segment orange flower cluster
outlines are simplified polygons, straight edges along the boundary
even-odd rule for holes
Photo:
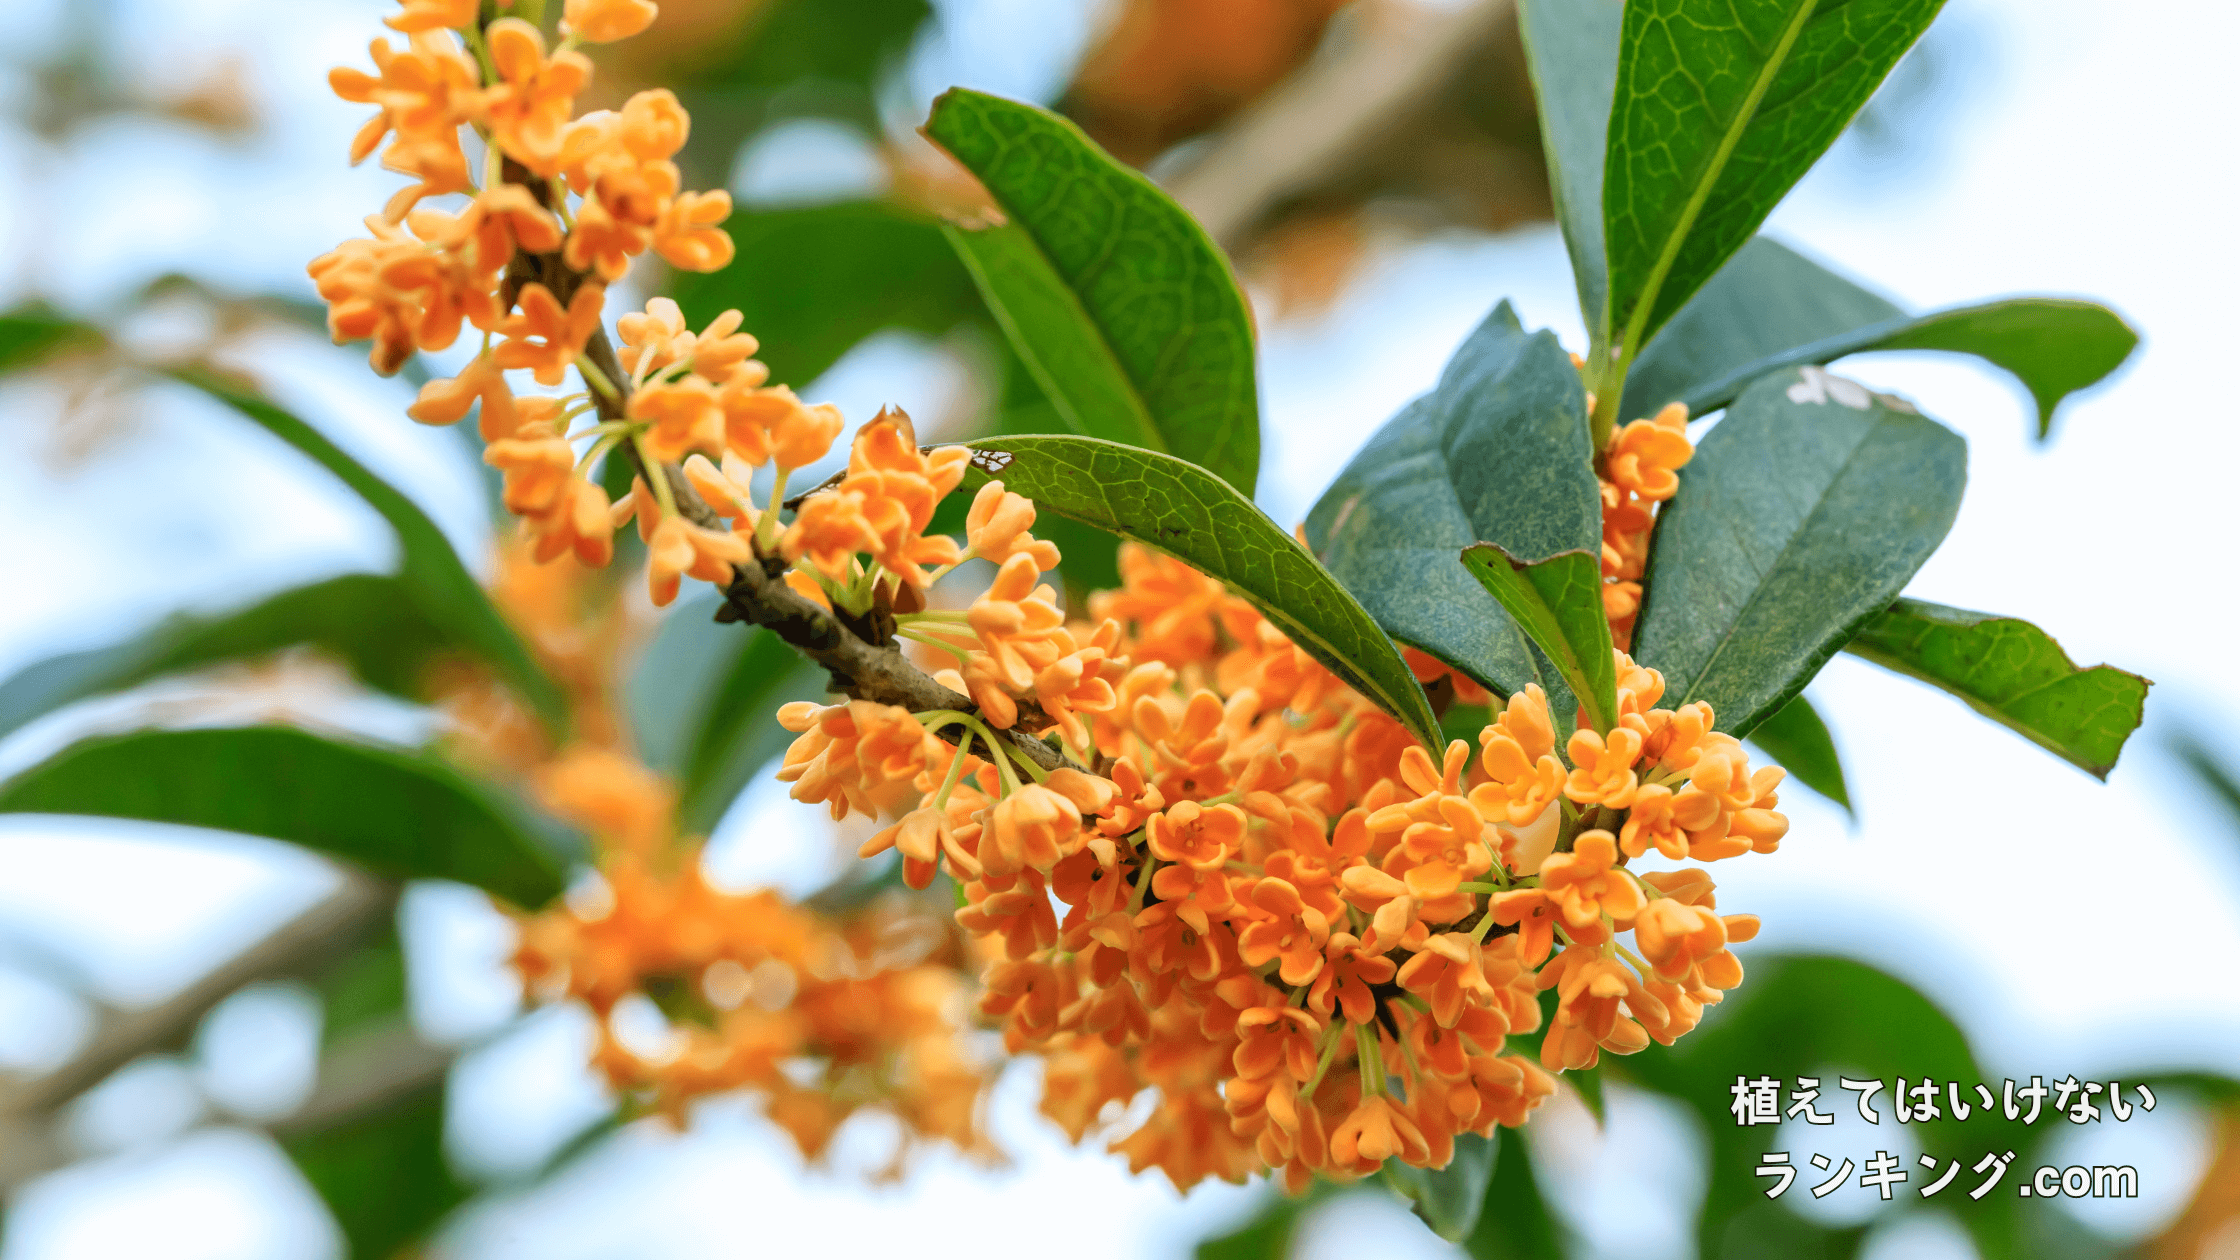
[[[991,1153],[980,1123],[989,1070],[969,1057],[954,1016],[967,999],[952,929],[939,919],[887,904],[835,922],[765,891],[739,895],[711,887],[702,876],[696,846],[671,844],[671,794],[664,783],[636,763],[610,751],[577,748],[552,761],[540,778],[545,804],[598,837],[603,855],[597,888],[559,908],[522,919],[514,963],[539,1001],[581,1000],[598,1022],[594,1064],[614,1088],[680,1124],[692,1099],[747,1087],[763,1095],[766,1115],[791,1134],[806,1157],[816,1159],[839,1124],[859,1108],[879,1108],[900,1119],[907,1141],[940,1140],[977,1155]],[[632,1006],[654,1030],[633,1037],[622,1033]]]
[[[1618,647],[1628,647],[1639,608],[1657,505],[1671,498],[1678,490],[1676,470],[1689,462],[1694,449],[1685,432],[1689,417],[1685,404],[1673,401],[1654,416],[1614,428],[1597,464],[1603,507],[1603,542],[1601,556],[1604,606]]]
[[[780,773],[800,801],[892,820],[862,851],[900,850],[905,883],[925,888],[944,867],[960,889],[956,918],[987,955],[980,1006],[1013,1051],[1046,1059],[1045,1111],[1077,1139],[1149,1087],[1159,1100],[1145,1124],[1112,1144],[1137,1169],[1161,1167],[1179,1187],[1276,1168],[1295,1190],[1315,1174],[1344,1181],[1374,1172],[1388,1159],[1440,1167],[1461,1135],[1518,1123],[1555,1089],[1551,1073],[1680,1036],[1741,977],[1729,945],[1755,933],[1755,918],[1716,915],[1712,885],[1700,870],[1635,874],[1626,864],[1647,851],[1705,862],[1778,845],[1777,769],[1755,771],[1703,704],[1661,710],[1662,677],[1618,653],[1622,720],[1606,734],[1582,729],[1562,740],[1536,686],[1508,699],[1473,750],[1458,740],[1437,760],[1214,579],[1133,544],[1122,549],[1123,589],[1091,598],[1096,625],[1067,621],[1039,572],[1059,557],[1030,534],[1034,505],[990,481],[974,501],[965,553],[1004,557],[992,586],[965,611],[899,614],[900,633],[950,650],[959,662],[936,677],[973,697],[981,712],[919,713],[863,701],[788,706],[779,720],[799,735]],[[994,736],[1011,727],[1053,736],[1080,767],[1045,771]],[[1508,1039],[1537,1035],[1537,1057],[1515,1054]],[[1543,1030],[1542,990],[1554,991],[1553,1017]]]
[[[603,453],[628,440],[651,459],[675,460],[693,448],[723,458],[728,418],[777,405],[761,387],[766,376],[734,312],[699,339],[684,331],[673,304],[635,319],[660,324],[661,353],[633,356],[641,370],[624,419],[571,432],[575,418],[594,409],[589,391],[556,398],[513,396],[506,373],[526,370],[543,386],[559,386],[573,366],[614,406],[624,406],[620,388],[582,358],[601,327],[605,288],[648,248],[682,269],[715,270],[731,260],[728,193],[683,193],[675,158],[691,124],[671,92],[638,92],[620,109],[575,116],[574,102],[593,72],[577,45],[636,35],[657,15],[652,0],[569,0],[556,50],[537,27],[516,16],[479,24],[479,6],[466,0],[408,0],[388,24],[410,37],[402,51],[379,39],[372,46],[377,75],[340,67],[329,78],[342,98],[379,107],[353,144],[354,162],[383,147],[383,165],[416,179],[366,222],[372,236],[348,241],[309,264],[337,343],[371,339],[373,368],[392,374],[416,351],[448,349],[468,324],[483,333],[483,350],[456,377],[427,384],[409,414],[426,424],[454,424],[478,405],[487,461],[506,472],[506,507],[523,517],[540,561],[568,552],[590,566],[606,563],[621,513],[584,473]],[[659,559],[652,579],[657,599],[688,571],[707,578],[748,556],[745,546],[639,504],[639,522]],[[473,128],[487,155],[478,181],[462,143],[462,128]],[[457,213],[421,206],[425,198],[455,194],[467,199]],[[579,461],[577,445],[592,438],[592,453]]]

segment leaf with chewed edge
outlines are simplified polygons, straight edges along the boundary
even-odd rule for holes
[[[1220,580],[1250,602],[1294,642],[1367,699],[1392,715],[1428,746],[1439,747],[1439,727],[1421,687],[1392,642],[1341,584],[1293,539],[1232,486],[1198,466],[1172,456],[1094,439],[1066,436],[997,437],[973,443],[975,455],[964,486],[972,490],[997,477],[1010,490],[1034,500],[1038,509],[1093,525],[1163,551]]]

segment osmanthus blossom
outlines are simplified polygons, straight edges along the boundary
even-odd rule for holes
[[[545,748],[499,721],[470,722],[482,760],[515,763],[550,808],[596,838],[599,878],[591,893],[523,921],[517,964],[537,999],[582,1001],[600,1021],[595,1062],[615,1087],[680,1119],[692,1098],[747,1087],[812,1156],[854,1109],[882,1107],[911,1135],[987,1152],[979,1120],[991,1071],[954,1019],[968,991],[1008,1052],[1044,1060],[1044,1110],[1078,1141],[1146,1091],[1149,1116],[1110,1148],[1181,1186],[1273,1172],[1292,1188],[1451,1159],[1457,1136],[1520,1123],[1554,1091],[1554,1074],[1682,1035],[1742,977],[1729,946],[1755,934],[1755,918],[1721,914],[1700,867],[1641,874],[1628,865],[1645,854],[1707,863],[1779,846],[1778,769],[1756,769],[1703,703],[1660,709],[1664,680],[1625,653],[1657,512],[1692,453],[1680,408],[1618,428],[1601,452],[1604,606],[1616,637],[1617,717],[1605,730],[1553,711],[1536,685],[1503,697],[1420,652],[1407,662],[1435,697],[1490,707],[1476,738],[1428,749],[1217,580],[1148,547],[1120,548],[1121,585],[1070,616],[1049,579],[1060,549],[1033,535],[1037,506],[992,478],[977,488],[960,539],[932,530],[936,507],[967,478],[965,447],[922,448],[908,414],[889,408],[856,428],[841,475],[789,501],[789,478],[827,455],[847,423],[773,382],[736,310],[694,329],[666,298],[617,319],[620,354],[605,344],[605,291],[648,250],[681,268],[714,269],[731,260],[725,194],[683,192],[674,162],[690,120],[666,90],[577,118],[573,103],[595,70],[581,46],[630,37],[656,18],[652,0],[567,0],[557,45],[529,22],[449,0],[408,0],[389,22],[410,44],[372,46],[377,73],[335,71],[337,93],[378,109],[352,148],[416,180],[312,270],[337,340],[368,340],[380,372],[477,329],[482,347],[455,376],[426,385],[409,414],[427,424],[478,421],[522,536],[508,546],[500,583],[542,594],[508,603],[590,716],[570,748]],[[899,908],[833,919],[766,893],[725,893],[699,874],[696,839],[676,835],[673,791],[626,753],[610,697],[561,624],[559,586],[522,575],[608,563],[615,529],[636,522],[653,602],[671,603],[687,578],[725,584],[752,567],[890,650],[908,640],[943,655],[936,681],[970,706],[917,710],[860,698],[786,705],[775,719],[797,736],[778,773],[796,800],[880,823],[862,856],[895,850],[910,888],[951,881],[956,908],[937,933]],[[927,609],[927,588],[975,557],[995,564],[993,581],[961,611]],[[677,1008],[667,1048],[632,1045],[614,1018],[636,996]],[[626,447],[641,477],[612,504],[591,471]],[[556,398],[513,395],[511,372],[585,388]],[[470,163],[461,136],[471,127],[488,159]]]

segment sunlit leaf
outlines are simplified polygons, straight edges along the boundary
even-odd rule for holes
[[[1438,725],[1420,686],[1392,642],[1347,590],[1292,538],[1234,488],[1198,466],[1170,456],[1088,438],[1043,436],[994,438],[972,444],[980,454],[966,480],[968,490],[998,476],[1009,489],[1033,499],[1041,510],[1088,523],[1169,553],[1225,583],[1250,602],[1305,651],[1427,743],[1437,747]]]
[[[1743,736],[1795,696],[1832,654],[1889,604],[1944,537],[1957,511],[1965,480],[1966,450],[1961,438],[1903,403],[1812,367],[1779,372],[1752,385],[1702,441],[1659,519],[1634,640],[1636,660],[1663,672],[1669,707],[1701,700],[1713,705],[1719,728]]]
[[[1160,450],[1209,470],[1250,497],[1260,462],[1254,338],[1250,314],[1225,258],[1198,224],[1150,180],[1104,153],[1071,122],[1035,107],[959,88],[938,99],[924,132],[976,175],[1000,205],[1006,224],[952,228],[952,236],[1015,348],[1067,425],[1084,435]]]
[[[1847,647],[1850,652],[1949,692],[1981,714],[2021,734],[2096,777],[2105,778],[2141,719],[2149,680],[2104,664],[2080,670],[2047,632],[2019,619],[1957,609],[1905,598],[1869,621]]]
[[[214,828],[295,843],[393,877],[447,879],[472,884],[524,907],[539,906],[562,890],[562,868],[516,811],[449,766],[426,756],[323,738],[291,727],[252,727],[139,732],[80,741],[0,786],[0,813],[82,814]]]
[[[1737,4],[1729,0],[1633,0],[1625,6],[1606,150],[1603,217],[1610,292],[1607,327],[1621,349],[1639,348],[1747,241],[1774,206],[1831,144],[1941,7],[1942,0],[1792,0]]]

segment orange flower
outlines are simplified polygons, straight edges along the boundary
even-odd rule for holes
[[[1679,486],[1674,471],[1692,459],[1693,447],[1686,435],[1688,416],[1686,405],[1675,402],[1664,407],[1653,419],[1631,422],[1613,434],[1604,457],[1610,480],[1621,488],[1652,502],[1671,498]]]
[[[1239,1076],[1252,1081],[1283,1071],[1300,1083],[1314,1076],[1318,1057],[1318,1044],[1323,1030],[1321,1021],[1308,1011],[1286,1006],[1264,1006],[1247,1009],[1239,1015],[1237,1025],[1238,1045],[1232,1060]]]
[[[1480,733],[1484,742],[1480,766],[1490,778],[1470,791],[1469,800],[1485,820],[1523,826],[1540,817],[1564,787],[1564,769],[1551,753],[1543,753],[1534,761],[1516,739],[1492,725]]]
[[[605,567],[613,554],[609,499],[602,488],[582,478],[573,478],[565,484],[558,498],[544,512],[526,518],[525,528],[534,545],[533,558],[542,565],[564,552],[572,552],[578,562],[590,568]]]
[[[599,326],[605,293],[601,285],[586,283],[579,287],[564,310],[546,286],[531,282],[519,292],[517,313],[506,318],[496,331],[509,338],[494,351],[497,367],[508,369],[524,368],[533,370],[534,378],[546,386],[558,385]]]
[[[1564,786],[1565,795],[1579,804],[1623,809],[1632,803],[1638,780],[1632,768],[1640,754],[1643,741],[1638,731],[1616,726],[1606,737],[1586,728],[1574,732],[1565,749],[1574,766]]]
[[[1326,1018],[1331,1017],[1334,1008],[1342,1007],[1346,1019],[1357,1024],[1367,1024],[1375,1016],[1375,998],[1369,986],[1387,983],[1393,978],[1396,968],[1392,960],[1366,947],[1361,940],[1349,933],[1338,932],[1330,935],[1325,946],[1326,965],[1314,978],[1308,1001],[1309,1008]]]
[[[1218,870],[1242,841],[1246,825],[1245,814],[1234,805],[1220,804],[1208,809],[1193,800],[1182,800],[1149,820],[1146,833],[1151,853],[1162,861],[1177,863],[1199,871]]]
[[[403,0],[402,12],[383,19],[385,25],[401,32],[414,33],[445,28],[465,28],[475,24],[480,0]]]
[[[1000,565],[1016,554],[1028,554],[1038,571],[1046,571],[1057,567],[1061,557],[1055,544],[1035,539],[1028,531],[1037,519],[1035,505],[1025,497],[1006,491],[1001,481],[990,481],[976,494],[967,516],[966,534],[969,547],[974,555]]]
[[[1026,784],[995,804],[977,856],[990,876],[1009,875],[1028,868],[1045,873],[1079,849],[1085,840],[1079,806],[1067,796],[1041,784]]]
[[[1304,903],[1295,887],[1280,878],[1263,878],[1251,888],[1250,901],[1270,917],[1246,923],[1239,936],[1239,951],[1246,965],[1256,967],[1281,958],[1280,976],[1284,985],[1305,985],[1316,979],[1324,965],[1323,947],[1329,936],[1329,924],[1322,912]]]
[[[1494,992],[1484,976],[1481,945],[1462,932],[1431,936],[1423,949],[1398,970],[1398,982],[1402,988],[1429,1001],[1432,1014],[1441,1027],[1453,1028],[1467,1007],[1488,1005]]]
[[[493,66],[502,82],[485,93],[486,124],[506,154],[536,174],[548,177],[559,173],[562,135],[573,113],[573,98],[591,79],[592,64],[581,54],[566,50],[547,57],[543,36],[533,25],[519,18],[501,18],[486,27],[485,37]]]
[[[546,426],[524,426],[516,437],[491,442],[485,449],[484,462],[504,472],[503,502],[508,511],[518,515],[537,515],[550,510],[559,500],[564,484],[572,477],[576,457],[569,443]]]
[[[653,228],[652,245],[669,263],[685,271],[712,272],[727,266],[734,258],[735,246],[729,234],[720,226],[732,213],[730,193],[721,189],[704,192],[689,192],[676,195],[661,212]]]
[[[720,452],[723,444],[723,414],[713,385],[695,375],[687,375],[677,380],[649,384],[631,393],[626,405],[629,418],[648,423],[643,435],[647,454],[659,462],[679,462],[689,451]]]
[[[642,33],[658,16],[658,5],[651,0],[566,0],[561,27],[562,34],[572,34],[586,42],[596,43],[612,42]]]
[[[452,378],[430,380],[420,391],[415,402],[406,413],[421,424],[446,425],[457,423],[478,400],[481,404],[480,435],[486,442],[512,437],[519,423],[514,399],[503,373],[489,355],[480,355]]]
[[[1221,582],[1196,571],[1183,562],[1129,541],[1120,546],[1117,559],[1125,587],[1091,598],[1091,615],[1098,619],[1111,618],[1135,625],[1136,657],[1179,666],[1209,658],[1216,643],[1217,613],[1228,592]]]
[[[1526,888],[1497,893],[1492,896],[1488,910],[1497,925],[1518,927],[1517,948],[1521,960],[1528,966],[1536,966],[1546,958],[1552,949],[1554,925],[1559,912],[1557,904],[1541,888]]]
[[[1429,1149],[1421,1130],[1406,1114],[1381,1095],[1367,1097],[1331,1131],[1329,1140],[1332,1171],[1363,1177],[1377,1171],[1387,1158],[1398,1157],[1405,1163],[1419,1163],[1428,1157]]]
[[[1621,927],[1632,920],[1643,904],[1643,895],[1631,876],[1615,865],[1617,855],[1614,837],[1607,830],[1595,829],[1578,834],[1571,852],[1551,855],[1541,866],[1542,888],[1562,912],[1567,926],[1575,930],[1596,927],[1605,914]]]
[[[665,516],[654,529],[648,544],[648,585],[653,604],[664,607],[675,599],[683,576],[721,584],[731,581],[733,566],[753,562],[753,552],[744,538],[731,532],[704,529],[674,514]]]
[[[1019,554],[1004,563],[986,591],[973,602],[966,619],[1006,683],[1021,690],[1033,686],[1036,672],[1027,655],[1033,647],[1062,631],[1063,615],[1055,605],[1053,588],[1038,584],[1039,572],[1031,555]]]

